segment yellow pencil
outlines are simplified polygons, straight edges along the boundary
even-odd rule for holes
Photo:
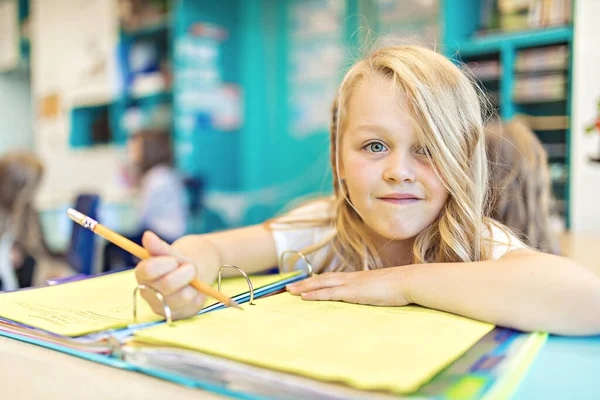
[[[141,259],[146,259],[151,256],[148,251],[134,242],[126,238],[104,226],[93,219],[85,215],[74,209],[69,208],[67,212],[69,218],[84,227],[88,229],[128,252]],[[195,279],[189,284],[200,292],[217,300],[228,306],[243,309],[234,301],[209,285],[197,279]],[[190,260],[177,254],[171,254],[182,262],[190,262]]]

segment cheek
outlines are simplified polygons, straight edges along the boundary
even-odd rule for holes
[[[446,201],[448,197],[448,192],[446,188],[442,182],[438,177],[431,166],[427,166],[425,170],[422,173],[423,180],[425,185],[426,185],[429,196],[431,196],[432,202],[436,204],[443,205]]]
[[[346,181],[346,184],[350,190],[363,187],[368,186],[370,181],[373,181],[376,176],[376,173],[373,168],[373,163],[366,160],[362,157],[359,157],[350,155],[345,158],[346,162],[343,163],[343,168],[344,172],[343,177]]]

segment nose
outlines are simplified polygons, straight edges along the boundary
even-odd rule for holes
[[[392,155],[386,158],[385,162],[386,162],[383,174],[384,180],[394,183],[407,182],[414,182],[416,177],[415,169],[410,155],[404,154],[399,154],[395,155]]]

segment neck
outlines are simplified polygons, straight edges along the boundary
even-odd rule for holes
[[[389,267],[400,266],[412,264],[413,259],[412,248],[414,240],[412,238],[405,240],[385,240],[379,248],[379,254],[383,262],[384,266]]]
[[[393,240],[387,239],[376,234],[375,232],[371,231],[373,242],[378,250],[378,254],[381,259],[384,266],[389,267],[408,265],[413,263],[412,247],[414,242],[414,238],[412,238],[401,240]]]

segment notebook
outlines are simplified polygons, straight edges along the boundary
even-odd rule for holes
[[[505,328],[496,327],[481,339],[463,355],[414,392],[400,395],[396,393],[380,391],[366,391],[336,382],[329,382],[256,366],[200,352],[170,347],[125,346],[123,356],[130,369],[188,386],[236,397],[262,399],[364,399],[373,400],[410,399],[453,400],[476,399],[492,400],[510,398],[522,380],[547,338],[546,333],[525,333]]]
[[[255,290],[255,305],[244,304],[244,312],[226,308],[217,312],[208,312],[224,307],[221,303],[207,306],[199,316],[168,326],[160,321],[103,330],[76,337],[64,336],[26,324],[39,323],[37,315],[21,311],[15,315],[27,323],[19,323],[5,317],[16,317],[10,311],[17,304],[38,304],[43,300],[57,308],[57,298],[68,299],[68,294],[81,293],[82,288],[68,288],[86,281],[58,285],[69,290],[51,291],[47,288],[0,294],[0,335],[40,345],[111,366],[140,372],[185,385],[206,389],[217,393],[247,398],[391,398],[401,396],[443,399],[472,398],[474,393],[504,395],[514,389],[533,360],[545,338],[544,334],[496,333],[506,331],[481,322],[415,306],[401,307],[377,307],[334,302],[307,302],[287,293],[276,294],[287,282],[305,278],[306,274],[296,275],[292,274],[251,277]],[[88,279],[95,282],[83,286],[89,293],[133,276],[115,274],[118,278],[106,280]],[[224,281],[222,291],[233,294],[242,278]],[[235,300],[250,298],[248,290],[238,286],[243,292]],[[10,299],[11,306],[3,309],[4,299]],[[124,284],[131,296],[133,288]]]
[[[163,317],[154,314],[145,301],[138,301],[137,321],[133,321],[133,291],[137,284],[133,270],[121,272],[53,286],[6,293],[0,293],[0,320],[4,325],[11,324],[16,331],[30,334],[36,330],[44,332],[46,336],[79,337],[80,341],[98,339],[97,335],[87,338],[82,336],[92,333],[111,331],[127,327],[133,324],[141,324],[162,321]],[[283,288],[287,284],[306,276],[297,271],[285,274],[251,276],[255,298],[276,290]],[[242,277],[224,279],[221,291],[233,297],[239,303],[249,300],[249,290],[246,280]],[[219,309],[222,305],[213,299],[208,299],[204,312]]]
[[[175,323],[173,327],[159,326],[142,329],[133,334],[135,343],[183,348],[261,367],[330,382],[341,382],[351,387],[366,390],[381,390],[394,393],[412,393],[468,350],[492,329],[493,325],[442,312],[416,306],[398,307],[380,307],[334,302],[309,302],[288,293],[284,293],[261,299],[241,313],[228,309],[215,313],[209,313]]]

